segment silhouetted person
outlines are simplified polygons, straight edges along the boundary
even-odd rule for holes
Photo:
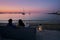
[[[7,26],[5,27],[2,33],[2,37],[4,37],[8,38],[12,35],[10,33],[14,32],[15,28],[15,27],[12,22],[12,19],[9,19],[8,22]]]
[[[8,22],[7,27],[11,27],[15,28],[15,27],[12,22],[12,19],[9,19]]]
[[[25,27],[25,25],[21,19],[19,19],[18,23],[18,27],[23,28]]]

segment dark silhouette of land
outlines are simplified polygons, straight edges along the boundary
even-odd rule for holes
[[[54,13],[47,13],[50,14],[60,15],[60,13],[56,12]]]

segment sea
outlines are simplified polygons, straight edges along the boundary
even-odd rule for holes
[[[14,21],[15,22],[19,20],[19,19],[23,19],[21,20],[25,21],[23,20],[28,21],[30,20],[30,22],[33,21],[33,22],[37,22],[40,23],[38,22],[43,23],[47,23],[45,22],[52,23],[60,23],[60,15],[53,14],[43,13],[25,13],[24,15],[20,13],[21,14],[17,13],[18,14],[13,13],[9,14],[11,13],[2,13],[4,14],[0,14],[0,23],[7,23],[9,19],[13,19]]]

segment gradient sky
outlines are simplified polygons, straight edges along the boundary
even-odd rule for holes
[[[12,12],[23,11],[23,7],[25,11],[26,12],[30,12],[28,11],[33,12],[54,12],[58,10],[60,10],[60,6],[59,3],[60,5],[60,0],[0,0],[0,12]]]

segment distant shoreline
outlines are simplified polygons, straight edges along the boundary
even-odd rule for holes
[[[28,23],[39,24],[60,24],[60,22],[54,21],[42,20],[23,20],[24,23]],[[8,20],[0,20],[0,23],[8,23]],[[13,23],[17,23],[19,21],[17,20],[13,20]]]

